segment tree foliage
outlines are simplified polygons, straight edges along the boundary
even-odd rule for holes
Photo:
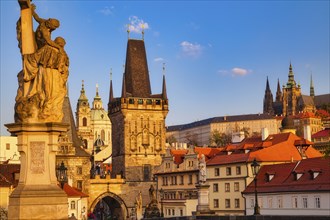
[[[213,130],[215,131],[212,131],[210,138],[210,145],[213,146],[225,146],[231,143],[231,136],[227,134],[223,133],[221,133],[217,130]]]

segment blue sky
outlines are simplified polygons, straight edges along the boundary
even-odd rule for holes
[[[91,105],[95,92],[95,84],[99,84],[99,90],[105,109],[108,102],[110,71],[112,67],[115,98],[121,95],[123,65],[125,61],[127,38],[127,25],[130,24],[130,38],[142,39],[141,26],[145,28],[145,40],[152,90],[153,94],[161,93],[162,77],[162,64],[166,63],[166,77],[170,111],[166,120],[167,125],[183,124],[216,116],[257,113],[262,112],[263,99],[267,75],[274,97],[278,78],[282,85],[287,82],[288,68],[291,61],[296,81],[301,84],[303,94],[309,94],[310,76],[312,72],[316,95],[329,93],[329,1],[103,1],[95,0],[65,1],[46,0],[42,1],[33,1],[37,7],[36,12],[43,18],[58,18],[62,25],[52,33],[52,37],[61,36],[67,40],[66,50],[70,59],[69,95],[73,109],[75,110],[81,87],[81,81],[85,80],[85,89]],[[16,22],[19,17],[19,7],[16,0],[1,0],[1,119],[1,135],[8,135],[3,124],[14,122],[14,103],[17,87],[17,74],[22,68],[21,59],[16,38]]]

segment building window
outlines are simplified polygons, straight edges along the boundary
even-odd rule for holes
[[[188,164],[189,167],[193,167],[194,165],[194,161],[189,161]]]
[[[321,208],[320,199],[320,197],[315,197],[315,208]]]
[[[147,164],[143,165],[143,180],[145,181],[149,181],[151,178],[151,165]]]
[[[177,176],[171,176],[171,185],[177,185]]]
[[[235,208],[240,208],[240,200],[239,199],[235,199]]]
[[[196,174],[196,184],[199,183],[199,176],[200,175]]]
[[[220,176],[220,169],[219,168],[215,168],[214,171],[214,175],[216,176]]]
[[[77,175],[81,175],[82,173],[82,168],[83,167],[79,166],[77,168]]]
[[[240,175],[241,173],[241,168],[242,167],[238,166],[236,168],[236,175]]]
[[[213,185],[213,192],[218,192],[218,184],[216,183],[214,184]]]
[[[230,208],[230,199],[225,199],[225,208]]]
[[[293,197],[292,200],[292,207],[294,208],[298,208],[298,198],[297,197]]]
[[[83,126],[87,126],[87,118],[85,116],[83,119]]]
[[[303,208],[308,208],[308,201],[307,197],[303,197],[305,198],[302,198],[303,204]]]
[[[71,201],[70,206],[71,209],[75,209],[75,201]]]
[[[234,185],[234,191],[237,192],[239,191],[239,182],[235,182]]]
[[[172,215],[175,216],[175,209],[172,209]]]
[[[255,204],[254,199],[252,197],[250,200],[250,208],[254,208]]]
[[[166,163],[166,168],[170,168],[170,163]]]
[[[180,209],[180,216],[183,216],[183,209]]]
[[[283,202],[282,197],[278,197],[277,199],[278,203],[278,208],[283,208]]]
[[[184,185],[184,176],[182,174],[180,177],[180,185]]]
[[[215,199],[213,200],[214,208],[219,208],[219,200],[218,199]]]
[[[231,167],[226,167],[226,175],[229,176],[231,175]]]
[[[10,150],[10,143],[6,143],[6,150]]]
[[[225,183],[225,192],[230,192],[230,183]]]
[[[82,190],[82,185],[83,185],[81,180],[78,180],[77,183],[77,189]]]
[[[273,208],[273,202],[272,198],[268,198],[268,208]]]
[[[193,182],[193,177],[194,176],[190,175],[188,177],[188,183],[190,186]]]

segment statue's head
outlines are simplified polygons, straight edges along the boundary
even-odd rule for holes
[[[66,43],[67,42],[63,39],[65,38],[60,37],[56,37],[54,41],[55,43],[62,47],[64,47]]]
[[[52,30],[54,30],[60,26],[60,24],[59,20],[53,18],[49,18],[46,22],[47,27],[51,29]]]

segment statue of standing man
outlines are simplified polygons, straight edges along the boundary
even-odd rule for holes
[[[22,54],[23,68],[18,75],[19,88],[17,92],[15,108],[15,122],[42,122],[61,122],[63,117],[63,110],[62,110],[64,98],[67,92],[66,84],[69,73],[69,59],[64,49],[66,42],[62,37],[56,37],[53,42],[50,34],[60,26],[60,22],[56,19],[51,18],[47,19],[40,18],[35,11],[35,5],[30,4],[30,0],[18,0],[21,7],[21,16],[17,23],[16,27],[20,50]],[[33,30],[32,17],[38,22],[38,26],[35,32]]]
[[[206,165],[205,156],[206,155],[202,154],[199,160],[199,184],[204,185],[206,182]]]

